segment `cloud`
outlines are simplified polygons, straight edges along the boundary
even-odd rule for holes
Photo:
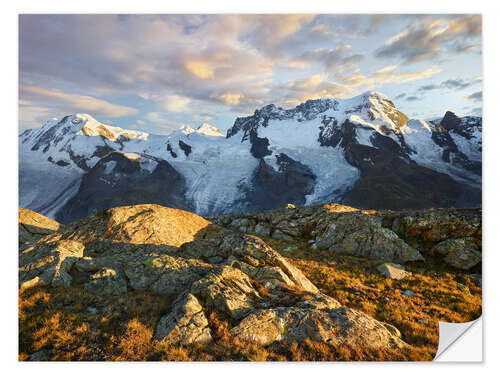
[[[482,90],[473,93],[467,96],[465,96],[466,99],[478,102],[481,101],[482,101]]]
[[[405,99],[408,101],[416,101],[420,100],[418,97],[414,96],[409,96]]]
[[[209,62],[203,61],[195,61],[197,60],[191,61],[189,60],[184,62],[184,65],[186,69],[197,77],[203,80],[209,79],[213,79],[214,77],[214,68],[210,66]]]
[[[364,86],[368,89],[377,87],[387,83],[404,83],[423,79],[431,77],[441,72],[443,70],[436,66],[432,66],[421,71],[401,73],[394,72],[394,69],[385,70],[383,69],[375,72],[368,76],[360,73],[345,77],[340,80],[347,85],[355,87]]]
[[[361,53],[351,53],[351,45],[340,45],[335,48],[329,49],[323,48],[312,51],[308,51],[302,54],[297,60],[300,61],[312,63],[320,63],[324,66],[324,70],[327,72],[337,71],[348,68],[362,61],[365,55]]]
[[[186,124],[175,121],[169,119],[165,113],[159,112],[149,112],[145,115],[145,119],[152,123],[153,123],[155,131],[159,134],[167,134],[174,130],[175,130]]]
[[[401,99],[405,97],[406,95],[406,93],[401,93],[394,97],[394,99]]]
[[[468,15],[457,18],[441,18],[429,17],[409,26],[393,37],[387,40],[384,46],[376,50],[375,56],[381,58],[398,58],[407,63],[413,63],[433,58],[439,56],[444,48],[451,42],[456,44],[465,42],[481,35],[482,29],[482,20],[481,15]],[[457,49],[455,46],[455,52],[464,52],[470,49]]]
[[[213,92],[226,90],[230,86],[242,86],[270,75],[276,62],[254,47],[250,48],[241,41],[245,33],[259,25],[253,23],[254,16],[234,15],[179,16],[169,15],[164,17],[143,15],[129,16],[103,15],[21,15],[20,20],[20,70],[22,83],[35,83],[41,87],[57,87],[67,92],[84,92],[93,97],[139,95],[143,98],[160,97],[166,89],[180,96],[210,101]],[[278,16],[273,18],[276,25],[272,28],[282,37],[289,35],[301,24],[301,17],[292,17],[293,21]]]
[[[33,101],[40,103],[44,103],[46,107],[51,107],[63,113],[87,112],[97,116],[116,117],[121,117],[139,114],[137,109],[130,107],[111,103],[107,101],[84,95],[72,94],[66,93],[56,89],[47,89],[40,87],[29,85],[21,85],[20,90],[20,95],[24,100]]]
[[[136,122],[141,125],[146,125],[146,122],[145,122],[141,120],[137,120]]]
[[[380,74],[389,72],[394,70],[398,67],[395,65],[389,65],[391,66],[387,66],[376,71],[375,70],[375,74]]]
[[[455,52],[460,53],[467,52],[477,48],[481,46],[481,44],[479,43],[472,44],[468,45],[464,45],[460,43],[455,46]]]
[[[198,122],[207,122],[212,121],[215,117],[215,116],[209,113],[198,113],[193,115],[193,119]]]
[[[466,88],[470,87],[481,82],[483,77],[478,77],[476,78],[467,80],[462,78],[450,79],[443,81],[439,84],[429,84],[419,87],[418,91],[429,91],[439,89],[444,89],[444,88],[452,90],[462,90]]]
[[[412,23],[417,29],[427,30],[432,22],[441,20],[442,27],[431,29],[438,41],[428,41],[440,51],[450,48],[467,47],[476,55],[479,34],[472,19],[462,16],[368,15],[295,15],[210,14],[206,15],[21,15],[19,22],[19,50],[20,86],[36,86],[49,91],[55,88],[66,96],[35,95],[20,91],[20,99],[25,101],[22,110],[26,119],[37,117],[35,111],[45,116],[59,116],[77,102],[71,95],[91,101],[83,111],[94,113],[94,109],[107,114],[128,113],[133,116],[137,110],[128,106],[135,99],[142,112],[151,113],[146,126],[177,126],[182,115],[190,121],[205,121],[216,114],[219,122],[236,114],[247,114],[266,104],[295,105],[307,99],[325,97],[347,97],[384,84],[402,84],[436,76],[442,68],[435,66],[425,66],[412,71],[398,61],[390,62],[372,73],[367,66],[378,66],[366,52],[375,48],[380,35],[385,35],[396,26]],[[394,56],[404,61],[405,52]],[[383,27],[384,34],[374,34]]]
[[[218,94],[218,98],[222,100],[225,104],[232,106],[237,106],[244,97],[244,94],[240,93],[238,93],[226,92],[226,93],[219,95]]]
[[[440,84],[444,87],[451,89],[458,89],[460,90],[468,87],[478,82],[474,81],[471,81],[467,82],[461,79],[450,79],[445,81],[444,81]]]
[[[182,112],[187,112],[190,110],[189,105],[191,101],[189,98],[183,96],[177,95],[168,95],[161,98],[158,102],[160,108],[166,111],[177,113]]]
[[[307,78],[296,80],[291,80],[275,86],[270,93],[270,97],[281,98],[273,103],[287,107],[295,106],[309,99],[316,99],[328,97],[345,97],[350,95],[354,92],[350,87],[327,80],[327,75],[323,74],[317,74]]]
[[[428,85],[424,85],[419,88],[418,91],[429,91],[434,90],[440,88],[440,85],[432,84],[426,84]]]

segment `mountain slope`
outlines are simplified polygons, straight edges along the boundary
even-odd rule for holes
[[[156,203],[193,211],[202,215],[257,211],[279,207],[287,203],[311,205],[328,201],[346,202],[357,207],[402,208],[419,208],[435,206],[472,206],[481,202],[481,152],[482,118],[470,117],[458,118],[449,111],[439,123],[407,119],[384,94],[370,92],[350,99],[326,99],[310,100],[288,111],[271,104],[255,111],[252,116],[237,118],[225,137],[213,126],[204,124],[197,128],[185,127],[165,136],[144,133],[101,124],[89,115],[78,114],[50,120],[41,128],[27,130],[20,135],[20,206],[37,211],[66,223],[97,211],[117,205],[144,203]]]

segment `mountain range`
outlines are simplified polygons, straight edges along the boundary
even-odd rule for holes
[[[87,114],[76,114],[49,120],[40,128],[29,129],[19,134],[19,205],[65,223],[74,221],[110,207],[146,203],[153,203],[194,212],[203,216],[260,211],[282,207],[289,203],[297,205],[309,205],[333,201],[361,208],[387,209],[446,207],[472,207],[481,204],[482,164],[482,117],[459,117],[448,111],[441,120],[429,122],[407,118],[385,95],[373,91],[348,99],[327,98],[307,101],[292,109],[283,109],[272,104],[256,110],[252,116],[237,118],[225,136],[216,128],[206,123],[197,128],[184,127],[166,135],[158,135],[102,124]]]

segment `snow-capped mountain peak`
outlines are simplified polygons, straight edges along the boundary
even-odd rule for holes
[[[196,130],[196,132],[202,134],[210,136],[223,136],[219,129],[214,126],[207,123],[203,123],[203,124],[199,126]]]
[[[104,124],[87,114],[76,114],[48,121],[40,128],[27,130],[20,135],[20,205],[63,221],[76,218],[85,209],[99,209],[109,204],[127,204],[144,200],[192,210],[199,214],[210,215],[268,208],[287,204],[312,204],[333,201],[370,206],[389,206],[400,199],[412,205],[460,205],[465,198],[474,203],[481,183],[482,143],[482,118],[458,117],[448,112],[440,123],[409,119],[384,95],[377,92],[367,92],[349,99],[329,98],[309,100],[290,109],[284,109],[272,104],[256,109],[252,116],[237,118],[225,138],[215,126],[205,123],[195,128],[187,125],[167,135],[155,135]],[[377,193],[352,192],[366,185],[357,182],[367,178],[378,182]],[[423,202],[417,201],[422,189],[428,189]],[[369,204],[363,203],[364,196],[369,196]],[[402,193],[413,189],[407,196]]]
[[[116,126],[106,125],[101,123],[96,120],[91,116],[87,114],[76,114],[70,123],[77,125],[81,123],[82,125],[81,131],[76,134],[90,136],[102,136],[112,141],[116,141],[119,137],[123,137],[131,139],[137,139],[146,140],[149,134],[144,132],[139,131],[129,130],[125,130],[121,128]]]

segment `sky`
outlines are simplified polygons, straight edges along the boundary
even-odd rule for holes
[[[459,115],[482,115],[482,20],[480,15],[316,15],[312,14],[234,15],[19,15],[19,131],[42,126],[48,119],[74,113],[87,113],[104,123],[157,134],[166,134],[185,125],[197,127],[206,121],[224,131],[232,126],[236,117],[251,115],[258,108],[273,103],[284,108],[291,108],[307,100],[327,97],[348,98],[369,91],[378,91],[388,96],[402,112],[411,118],[430,119],[442,117],[448,109]]]

